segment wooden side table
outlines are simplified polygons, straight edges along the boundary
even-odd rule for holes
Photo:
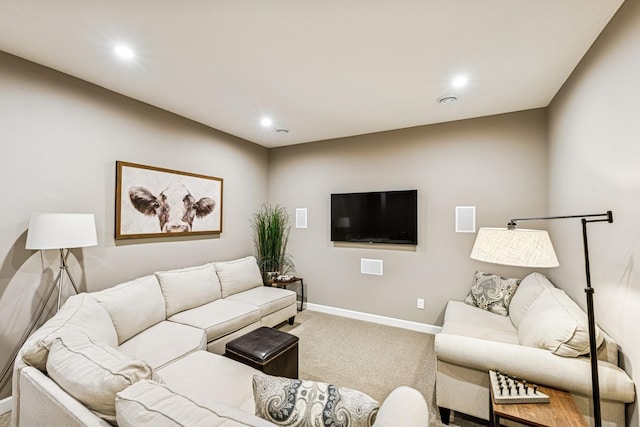
[[[288,286],[298,282],[300,283],[301,292],[300,297],[300,308],[296,311],[302,311],[304,302],[304,286],[303,279],[299,277],[293,277],[287,280],[279,280],[275,279],[269,280],[265,283],[266,286],[270,286],[283,288],[287,288]]]
[[[490,408],[489,425],[497,427],[500,426],[500,419],[507,419],[527,426],[540,427],[589,427],[588,423],[577,407],[575,402],[570,393],[548,387],[540,386],[538,389],[543,393],[549,396],[549,403],[524,403],[494,404],[493,388],[490,386]]]

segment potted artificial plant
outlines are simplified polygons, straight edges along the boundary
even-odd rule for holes
[[[284,275],[294,270],[294,264],[290,255],[286,253],[286,249],[290,230],[289,216],[285,208],[277,205],[273,207],[269,204],[264,203],[260,208],[251,218],[250,220],[254,233],[254,241],[257,254],[257,260],[265,282],[269,277],[269,272],[272,275]]]

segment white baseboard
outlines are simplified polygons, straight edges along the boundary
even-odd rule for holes
[[[442,328],[437,326],[399,319],[372,314],[338,308],[310,303],[306,303],[305,308],[312,311],[316,311],[354,319],[367,321],[384,325],[402,328],[419,332],[432,334],[436,334],[440,332]]]
[[[6,398],[1,400],[0,401],[0,415],[8,412],[12,410],[12,397],[10,396]]]

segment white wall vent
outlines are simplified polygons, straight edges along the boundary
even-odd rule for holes
[[[367,259],[361,259],[361,273],[363,274],[378,275],[383,276],[383,260]]]

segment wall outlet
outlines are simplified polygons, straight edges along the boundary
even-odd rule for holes
[[[420,298],[418,298],[417,301],[417,309],[424,309],[424,299]]]

